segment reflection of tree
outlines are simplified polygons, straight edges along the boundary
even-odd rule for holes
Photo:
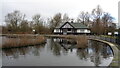
[[[72,53],[73,49],[74,47],[75,49],[75,44],[71,44],[71,46],[69,48]]]
[[[107,49],[107,45],[104,45],[103,48],[103,53],[102,51],[103,58],[108,58]]]
[[[5,49],[2,50],[3,54],[3,56],[11,56],[15,59],[19,58],[20,55],[24,55],[25,57],[26,53],[27,53],[31,50],[30,49],[29,47],[23,47],[21,48],[17,48]]]
[[[63,55],[67,55],[68,54],[68,50],[67,52],[64,48],[62,50],[61,48]]]
[[[83,60],[83,59],[86,60],[87,60],[88,56],[88,54],[87,49],[77,49],[77,54],[79,58]]]
[[[19,54],[17,49],[13,48],[15,49],[4,49],[2,50],[3,56],[11,56],[15,59],[19,58]]]
[[[59,56],[60,56],[61,46],[61,45],[53,41],[53,39],[51,39],[51,44],[48,44],[52,47],[50,47],[54,55]]]
[[[17,48],[20,55],[27,55],[25,54],[29,52],[29,48],[27,47],[23,47],[25,48]]]
[[[92,53],[90,57],[91,58],[91,62],[92,62],[96,65],[94,66],[99,66],[100,63],[101,65],[101,59],[105,58],[105,59],[109,57],[109,55],[113,54],[112,53],[110,48],[107,44],[95,41],[91,40],[89,40],[89,49],[93,50],[92,51]]]
[[[33,51],[32,53],[36,56],[39,56],[40,52],[39,51],[41,47],[43,48],[45,46],[39,45],[35,46],[25,47],[18,48],[4,49],[2,49],[2,52],[3,56],[12,56],[12,58],[17,59],[18,59],[20,55],[24,55],[24,56],[30,52]]]
[[[36,56],[40,56],[40,52],[41,48],[44,48],[44,45],[36,45],[36,47],[35,45],[32,53]]]
[[[106,44],[104,44],[102,55],[104,56],[102,57],[106,59],[107,58],[108,58],[113,55],[112,51],[110,47],[111,46],[109,46]]]
[[[93,55],[91,57],[91,61],[94,62],[95,66],[99,66],[97,65],[101,64],[101,56],[102,46],[104,46],[100,44],[100,42],[95,41],[91,41],[92,44],[91,47],[93,51]]]

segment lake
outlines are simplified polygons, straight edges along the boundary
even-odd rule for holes
[[[89,40],[88,41],[88,47],[84,49],[77,49],[76,47],[76,43],[72,42],[73,43],[69,42],[70,41],[66,39],[56,38],[47,38],[46,43],[41,45],[33,46],[23,47],[19,48],[3,49],[2,52],[2,65],[5,66],[108,66],[111,62],[113,58],[113,53],[111,48],[106,44],[100,42]]]

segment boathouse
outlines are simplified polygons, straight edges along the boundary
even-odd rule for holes
[[[82,23],[68,22],[66,22],[58,26],[54,29],[54,34],[65,34],[63,35],[70,34],[90,34],[90,30],[87,26]]]

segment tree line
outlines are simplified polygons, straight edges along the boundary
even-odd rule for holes
[[[113,23],[114,19],[108,12],[104,12],[100,6],[99,5],[94,9],[93,9],[91,13],[83,11],[82,10],[76,19],[74,19],[70,18],[67,14],[62,15],[61,13],[58,13],[53,16],[54,17],[49,18],[46,20],[42,19],[42,16],[39,14],[37,14],[32,17],[32,21],[28,21],[26,18],[26,15],[22,13],[19,11],[15,11],[11,13],[9,13],[5,16],[5,20],[6,24],[7,25],[3,26],[3,31],[1,32],[6,33],[10,33],[8,34],[12,33],[25,34],[37,33],[35,34],[44,34],[53,33],[54,28],[59,25],[63,23],[64,22],[66,22],[72,20],[75,22],[80,23],[82,23],[89,27],[93,35],[94,34],[107,34],[109,32],[114,32],[116,29],[116,25],[117,24]],[[36,31],[33,31],[34,30]]]

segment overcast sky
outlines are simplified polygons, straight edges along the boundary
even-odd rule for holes
[[[5,15],[7,15],[9,13],[14,12],[12,11],[17,10],[22,11],[20,12],[26,14],[27,18],[27,19],[31,20],[31,17],[36,14],[42,14],[40,15],[44,18],[51,17],[57,13],[59,12],[63,14],[66,13],[70,16],[69,17],[73,18],[77,18],[77,17],[80,13],[80,11],[87,11],[91,13],[92,9],[96,8],[97,5],[100,5],[103,10],[103,11],[108,12],[115,18],[115,22],[119,22],[117,21],[118,19],[118,1],[120,0],[2,0],[0,3],[0,8],[1,6],[0,10],[3,10],[1,11],[0,12],[1,14],[2,12],[2,18],[0,18],[0,19],[2,22],[3,23]]]

